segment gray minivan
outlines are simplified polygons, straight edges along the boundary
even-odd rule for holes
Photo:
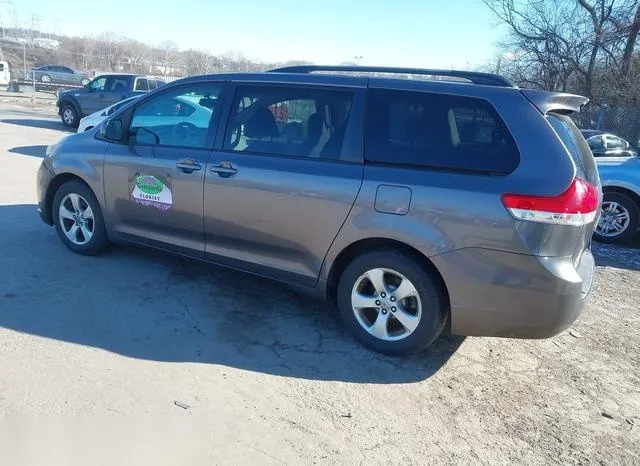
[[[465,335],[535,338],[554,336],[575,321],[591,288],[595,270],[590,244],[602,195],[594,158],[582,135],[568,116],[588,100],[580,96],[519,89],[500,76],[470,72],[374,67],[335,67],[301,66],[253,74],[224,74],[190,77],[159,88],[109,117],[99,128],[67,137],[49,148],[38,173],[39,213],[46,223],[54,226],[65,245],[79,254],[98,254],[111,242],[136,243],[276,279],[310,291],[334,302],[346,325],[364,345],[386,354],[399,354],[432,343],[448,322],[453,333]]]

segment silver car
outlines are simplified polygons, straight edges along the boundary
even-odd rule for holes
[[[387,354],[398,354],[431,344],[448,324],[455,334],[543,339],[564,330],[578,317],[592,284],[595,269],[590,244],[602,196],[596,163],[587,143],[568,116],[587,101],[580,96],[519,89],[500,76],[480,73],[414,69],[301,66],[254,74],[226,74],[190,77],[156,89],[108,117],[98,128],[69,136],[49,148],[38,173],[39,211],[44,222],[55,227],[62,242],[78,254],[98,254],[111,243],[126,242],[151,247],[282,281],[334,302],[347,328],[366,346]],[[403,79],[391,77],[397,74],[437,76],[444,79]]]
[[[26,79],[38,81],[47,84],[68,84],[80,86],[80,85],[84,86],[90,82],[90,78],[84,73],[76,71],[66,66],[54,65],[45,65],[34,69],[27,74]]]

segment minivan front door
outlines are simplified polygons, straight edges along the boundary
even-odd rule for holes
[[[215,104],[223,84],[192,83],[164,92],[137,104],[132,111],[128,140],[127,144],[109,144],[105,155],[104,172],[105,194],[111,235],[117,238],[145,244],[200,258],[204,256],[203,207],[203,184],[206,164],[212,152],[214,129],[216,125]]]
[[[315,286],[326,253],[352,208],[361,185],[363,173],[361,139],[363,97],[360,89],[336,90],[308,87],[237,86],[232,104],[222,149],[215,151],[206,167],[204,197],[205,256],[209,260],[292,283],[309,286]]]

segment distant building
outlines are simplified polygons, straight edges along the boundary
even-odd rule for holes
[[[50,49],[55,49],[59,48],[60,44],[59,40],[50,39],[42,37],[38,37],[33,39],[33,45],[43,48]]]

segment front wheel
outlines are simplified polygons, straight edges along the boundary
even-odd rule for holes
[[[605,192],[602,204],[602,210],[598,224],[594,233],[594,239],[600,242],[607,243],[621,243],[630,240],[634,235],[638,228],[639,216],[639,206],[628,196],[622,193],[612,192]]]
[[[84,86],[85,86],[91,81],[87,78],[83,78],[81,81],[81,85]]]
[[[69,104],[64,104],[60,113],[62,122],[65,126],[72,127],[77,127],[79,123],[78,115],[74,107]]]
[[[108,243],[104,221],[98,201],[89,187],[80,181],[69,181],[61,186],[55,194],[53,202],[53,217],[56,230],[60,238],[67,247],[77,253],[84,255],[94,255],[104,251]]]
[[[46,83],[50,83],[51,81],[51,77],[48,75],[46,74],[42,74],[40,78],[41,82]]]
[[[337,305],[341,316],[347,327],[359,341],[373,350],[390,355],[399,355],[430,344],[439,336],[445,324],[447,315],[447,303],[441,283],[413,257],[400,251],[389,250],[368,252],[356,258],[346,267],[339,280],[337,294]]]

